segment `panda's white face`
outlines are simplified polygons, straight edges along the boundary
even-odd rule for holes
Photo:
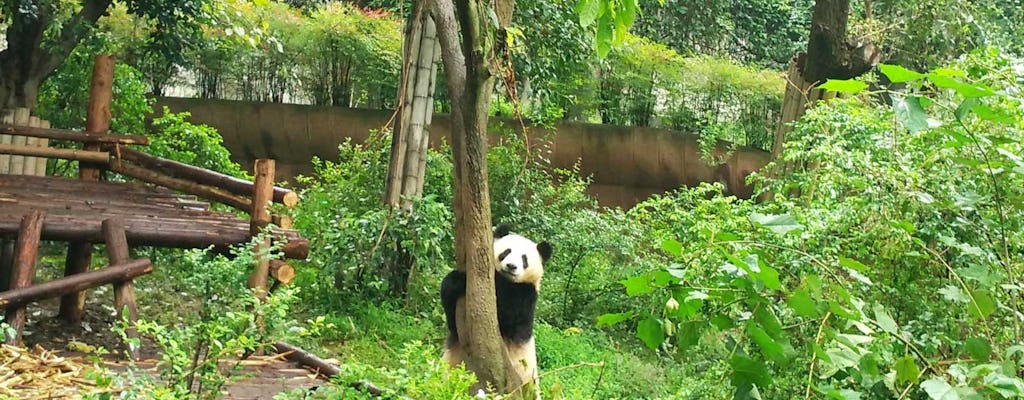
[[[541,250],[546,244],[539,245],[531,240],[516,234],[508,234],[499,238],[494,238],[494,253],[497,259],[497,271],[512,281],[517,283],[530,282],[539,285],[543,272],[543,262],[546,261],[547,256],[541,254]],[[549,249],[546,254],[550,255]]]

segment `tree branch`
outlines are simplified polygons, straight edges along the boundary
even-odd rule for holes
[[[113,0],[85,0],[81,10],[61,27],[61,32],[55,51],[48,52],[41,48],[37,49],[47,56],[40,58],[41,64],[36,71],[43,77],[47,76],[63,63],[70,53],[80,42],[84,36],[81,27],[95,25],[99,18],[107,12]]]
[[[446,79],[449,83],[450,98],[454,99],[461,98],[465,90],[466,70],[465,57],[461,49],[457,23],[455,19],[455,10],[452,0],[435,0],[431,9],[442,51],[442,59],[445,70]]]

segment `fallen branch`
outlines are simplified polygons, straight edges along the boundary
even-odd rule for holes
[[[312,369],[320,375],[328,379],[340,373],[340,368],[313,354],[302,349],[284,342],[279,341],[274,343],[275,350],[283,355],[286,359]],[[364,390],[371,395],[379,397],[383,394],[383,390],[369,382],[353,382],[348,386],[360,390]]]

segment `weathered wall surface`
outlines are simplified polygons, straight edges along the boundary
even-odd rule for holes
[[[594,178],[590,191],[603,205],[629,207],[654,193],[660,193],[680,186],[715,181],[723,182],[731,193],[748,199],[753,189],[745,184],[744,178],[768,162],[769,154],[755,149],[737,149],[722,165],[710,166],[701,160],[696,136],[662,129],[613,126],[569,122],[559,124],[553,141],[549,146],[552,165],[558,168],[570,168],[579,161],[580,173]],[[211,125],[219,130],[234,160],[244,166],[251,166],[254,159],[264,157],[275,159],[279,178],[284,179],[313,172],[310,160],[314,157],[337,161],[337,146],[348,137],[359,143],[366,139],[370,131],[384,127],[391,117],[391,111],[352,109],[336,107],[177,98],[160,98],[155,108],[160,111],[164,105],[174,112],[190,111],[193,122]],[[431,146],[436,146],[448,135],[450,124],[448,115],[434,115],[431,131]],[[544,136],[544,131],[531,128],[531,137]],[[518,122],[505,120],[507,126],[516,127]]]

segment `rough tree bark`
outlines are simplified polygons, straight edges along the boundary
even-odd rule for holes
[[[27,13],[17,8],[6,31],[7,48],[0,52],[0,105],[9,108],[22,107],[35,108],[39,88],[45,79],[56,70],[80,41],[84,35],[108,9],[113,0],[83,0],[81,9],[62,25],[54,46],[43,47],[45,32],[57,20],[57,2],[47,2],[38,4]]]
[[[426,157],[429,141],[429,128],[432,117],[434,93],[440,49],[437,39],[435,24],[427,9],[428,0],[418,0],[408,22],[405,39],[402,84],[399,89],[398,116],[393,127],[391,157],[383,201],[390,206],[408,211],[412,210],[412,199],[422,196],[426,163]]]
[[[467,272],[466,298],[463,309],[457,309],[459,335],[465,354],[467,369],[475,373],[480,382],[491,385],[501,392],[512,391],[521,385],[503,344],[498,327],[495,300],[493,243],[486,157],[487,145],[486,131],[489,105],[498,65],[495,61],[495,33],[509,22],[514,5],[514,0],[494,0],[494,10],[500,27],[488,26],[488,2],[435,0],[432,13],[437,29],[448,86],[448,92],[452,102],[450,138],[454,164],[455,245],[457,268]]]

